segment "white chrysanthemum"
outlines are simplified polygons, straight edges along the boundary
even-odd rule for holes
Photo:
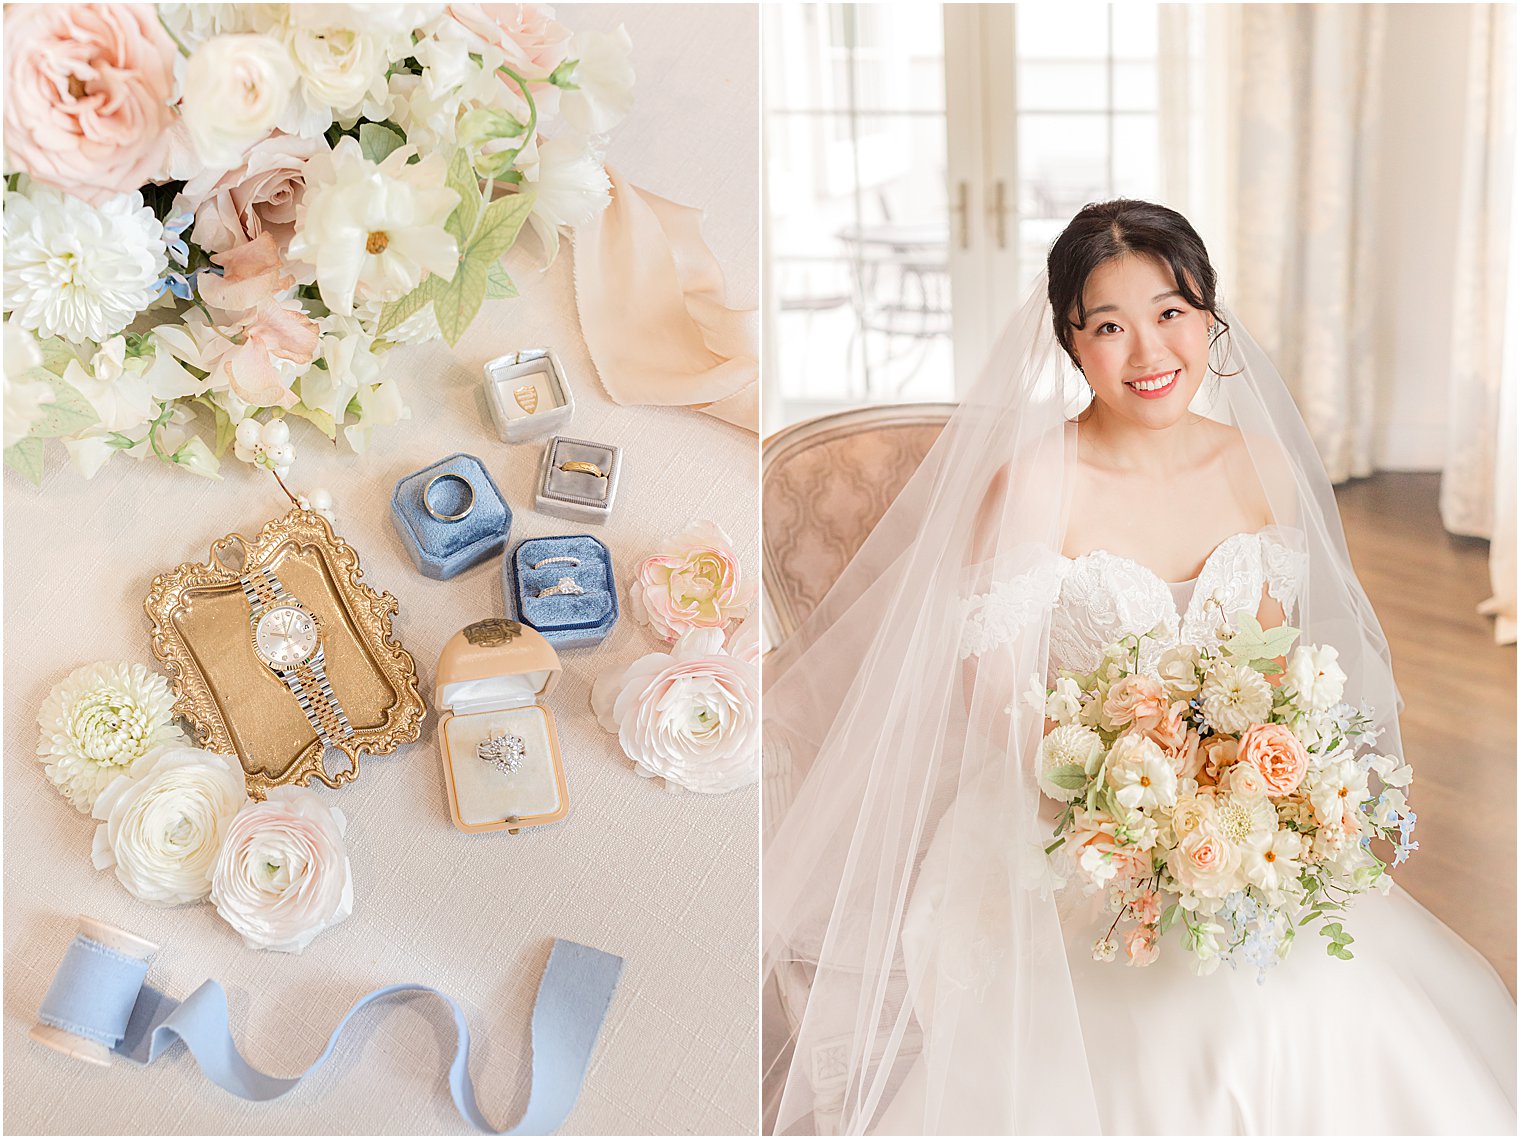
[[[113,195],[98,206],[34,182],[25,192],[14,191],[4,194],[4,306],[21,327],[42,337],[58,336],[75,343],[104,340],[125,328],[157,295],[156,283],[168,266],[162,225],[143,203],[141,192]]]
[[[1074,801],[1082,792],[1089,765],[1095,765],[1105,751],[1101,738],[1092,729],[1076,724],[1069,724],[1055,728],[1044,739],[1040,748],[1040,767],[1038,782],[1041,790],[1052,799],[1064,802]],[[1053,781],[1058,775],[1064,784],[1074,784],[1066,787]]]
[[[53,389],[46,383],[27,374],[41,366],[42,358],[35,338],[8,319],[4,325],[3,447],[7,449],[24,439],[43,414],[43,406],[53,400]]]
[[[355,302],[397,300],[417,285],[426,271],[451,279],[458,263],[458,242],[443,226],[458,203],[458,194],[444,185],[446,173],[443,155],[434,152],[415,164],[406,165],[413,149],[402,146],[377,165],[364,158],[355,139],[344,137],[330,154],[320,154],[307,164],[307,188],[298,210],[296,231],[289,248],[289,257],[314,264],[322,298],[332,312],[351,316]]]
[[[1248,849],[1257,849],[1269,841],[1279,825],[1276,807],[1263,797],[1231,795],[1216,796],[1211,822],[1220,835],[1235,846]]]
[[[1201,690],[1203,710],[1209,723],[1218,731],[1230,734],[1239,734],[1255,723],[1264,721],[1272,709],[1272,689],[1262,675],[1249,667],[1232,665],[1221,662],[1214,666],[1206,676]]]
[[[164,677],[136,663],[103,662],[79,667],[55,687],[43,703],[37,718],[41,732],[37,753],[46,763],[46,774],[78,811],[91,812],[102,789],[157,749],[182,743],[185,738],[173,721],[174,698]]]
[[[585,140],[570,135],[540,143],[536,168],[526,171],[524,185],[536,194],[529,221],[543,244],[550,262],[557,256],[559,242],[558,229],[562,226],[573,228],[586,223],[606,208],[610,200],[611,183],[600,157]]]

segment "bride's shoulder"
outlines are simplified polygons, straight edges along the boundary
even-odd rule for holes
[[[1265,524],[1292,525],[1297,517],[1297,491],[1292,464],[1275,438],[1209,419],[1201,419],[1195,427],[1206,446],[1210,465],[1222,469],[1230,484]]]

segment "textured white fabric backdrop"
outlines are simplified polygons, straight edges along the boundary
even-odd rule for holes
[[[517,836],[460,834],[448,818],[431,710],[420,741],[384,758],[366,758],[354,785],[321,793],[345,811],[356,886],[355,913],[298,956],[249,952],[207,905],[163,911],[138,902],[88,860],[94,826],[51,789],[35,760],[35,711],[50,687],[79,664],[107,658],[152,662],[142,601],[154,573],[206,556],[209,541],[236,529],[249,533],[287,507],[273,482],[230,460],[219,484],[118,458],[90,484],[57,460],[41,491],[5,475],[4,1124],[9,1133],[255,1132],[464,1133],[446,1089],[453,1028],[446,1010],[419,1000],[369,1010],[326,1068],[281,1102],[255,1106],[206,1082],[182,1048],[150,1069],[86,1067],[29,1042],[25,1034],[81,911],[161,943],[150,979],[179,997],[210,976],[228,987],[234,1036],[251,1063],[280,1075],[299,1071],[316,1056],[331,1027],[358,996],[383,984],[410,979],[441,988],[464,1003],[475,1040],[470,1062],[484,1111],[497,1122],[515,1118],[527,1101],[530,1005],[554,935],[621,954],[628,960],[579,1103],[564,1130],[574,1133],[754,1133],[757,1119],[757,799],[754,787],[719,798],[671,794],[636,776],[588,710],[590,682],[601,670],[658,648],[653,635],[627,618],[599,648],[566,651],[562,683],[551,697],[570,779],[572,814],[565,824]],[[625,585],[634,562],[694,517],[711,517],[729,530],[748,569],[758,576],[755,437],[686,409],[618,408],[598,388],[575,321],[569,246],[546,275],[535,271],[536,243],[527,236],[508,266],[524,297],[488,305],[460,346],[399,350],[389,366],[403,375],[413,417],[362,458],[332,449],[307,425],[296,426],[296,483],[334,491],[340,532],[359,550],[368,581],[401,600],[395,630],[416,660],[428,700],[440,646],[466,622],[503,612],[496,560],[439,583],[417,574],[391,524],[388,501],[397,478],[457,449],[480,455],[515,508],[512,540],[580,529],[532,510],[531,486],[541,444],[502,445],[490,429],[480,388],[480,364],[508,348],[555,345],[574,383],[578,410],[564,434],[622,444],[625,464],[619,502],[603,536]],[[757,303],[757,18],[751,6],[561,6],[559,17],[577,30],[626,24],[634,42],[638,104],[611,144],[609,160],[638,185],[708,211],[707,237],[729,273],[730,304]]]

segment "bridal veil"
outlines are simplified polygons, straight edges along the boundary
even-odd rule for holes
[[[765,727],[767,761],[788,773],[788,801],[779,818],[768,820],[763,883],[765,972],[784,997],[787,1045],[771,1062],[765,1080],[776,1133],[861,1134],[877,1129],[910,1072],[914,1083],[912,1118],[893,1122],[924,1133],[1091,1133],[1100,1129],[1093,1085],[1105,1075],[1089,1071],[1045,850],[1052,839],[1034,776],[1044,720],[1024,700],[1032,681],[1045,679],[1051,619],[1075,460],[1074,417],[1089,399],[1087,387],[1056,341],[1043,273],[925,460],[808,621],[766,662]],[[1192,409],[1240,429],[1276,524],[1292,535],[1302,583],[1292,620],[1307,641],[1335,645],[1348,678],[1345,700],[1368,708],[1382,731],[1378,750],[1398,754],[1397,697],[1383,634],[1351,567],[1329,480],[1282,379],[1235,319],[1221,311],[1225,326]]]

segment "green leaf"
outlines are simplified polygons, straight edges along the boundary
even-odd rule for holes
[[[506,299],[518,296],[518,291],[499,261],[493,261],[487,272],[487,280],[486,299]]]
[[[213,446],[213,454],[220,459],[233,444],[235,440],[235,424],[229,414],[220,406],[206,401],[213,413],[215,425],[215,434]]]
[[[462,256],[466,241],[475,225],[483,201],[479,182],[472,168],[468,152],[462,147],[454,151],[449,164],[446,185],[459,195],[460,201],[444,225],[447,230],[455,238]]]
[[[1249,662],[1249,666],[1265,676],[1275,675],[1285,671],[1274,659],[1266,658],[1256,658]]]
[[[434,300],[434,310],[443,338],[452,346],[457,344],[478,311],[485,297],[487,281],[488,262],[472,257],[460,263],[453,279],[441,288]]]
[[[69,362],[76,360],[78,355],[60,338],[52,337],[45,339],[39,339],[37,343],[42,355],[42,367],[57,375],[62,375]]]
[[[391,331],[434,300],[444,282],[436,275],[431,274],[420,282],[418,286],[399,300],[383,306],[377,326],[376,335],[382,336]]]
[[[483,266],[499,258],[515,241],[522,226],[530,214],[535,196],[531,193],[516,193],[494,202],[487,208],[465,256],[466,260],[480,259]]]
[[[458,141],[467,148],[475,148],[489,142],[507,138],[518,138],[526,132],[526,125],[507,113],[490,107],[476,107],[461,117],[456,130]]]
[[[28,436],[4,451],[3,456],[5,464],[25,477],[35,485],[40,486],[43,470],[44,444],[42,439]]]
[[[292,416],[303,419],[311,423],[324,433],[330,439],[336,439],[336,425],[331,415],[325,411],[308,407],[300,402],[285,410],[286,414]]]
[[[359,126],[358,139],[363,156],[371,162],[378,164],[406,142],[405,137],[401,132],[380,123],[366,122]]]
[[[27,372],[25,378],[47,383],[53,392],[53,401],[43,406],[41,418],[34,424],[29,434],[38,440],[74,434],[98,422],[100,418],[86,398],[72,385],[45,369],[35,368]]]
[[[1074,791],[1085,789],[1087,781],[1087,776],[1085,771],[1081,766],[1073,764],[1064,764],[1048,770],[1045,774],[1047,781],[1063,790]]]
[[[1253,662],[1262,659],[1269,660],[1286,655],[1300,631],[1292,626],[1282,625],[1265,631],[1256,617],[1247,611],[1239,611],[1233,619],[1239,631],[1222,644],[1221,648],[1225,654],[1238,661]]]
[[[1179,910],[1179,903],[1173,903],[1164,911],[1161,917],[1158,928],[1160,934],[1165,934],[1175,922],[1177,918]]]

